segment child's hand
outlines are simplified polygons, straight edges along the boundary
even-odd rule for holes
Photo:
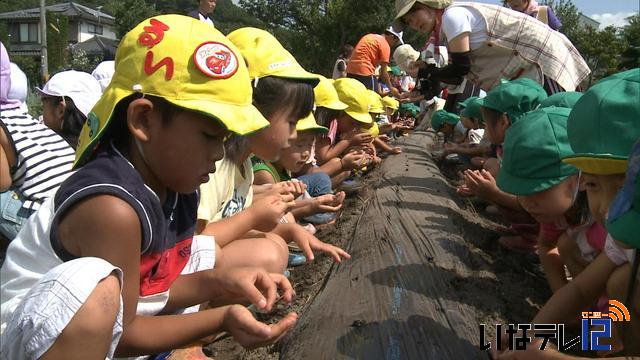
[[[237,342],[247,349],[251,349],[272,344],[280,340],[295,324],[297,320],[297,314],[293,312],[289,313],[281,320],[274,324],[268,325],[257,321],[246,307],[239,305],[233,305],[228,307],[223,320],[223,329],[230,333]]]
[[[313,250],[322,252],[332,257],[336,263],[341,263],[343,258],[346,259],[350,259],[351,257],[347,252],[340,248],[336,246],[329,244],[325,243],[318,239],[313,235],[309,242],[309,244]]]
[[[345,196],[346,196],[344,192],[341,192],[335,195],[331,194],[327,194],[319,196],[314,198],[313,205],[313,209],[315,213],[335,212],[339,211],[342,206]]]
[[[479,171],[475,170],[467,170],[464,172],[466,184],[470,190],[479,196],[484,198],[488,198],[500,191],[497,185],[494,177],[487,171],[483,169]]]
[[[260,268],[242,267],[237,267],[228,269],[214,269],[217,281],[216,285],[220,290],[224,299],[248,299],[257,309],[265,311],[271,311],[274,304],[280,298],[287,302],[291,302],[295,294],[292,286],[286,277],[281,274],[270,274]],[[280,290],[281,297],[278,297],[278,290]]]
[[[268,195],[259,199],[250,206],[246,211],[250,211],[254,222],[253,229],[264,232],[271,231],[275,226],[279,224],[280,219],[285,215],[294,204],[294,196],[290,194],[284,195]]]
[[[362,167],[364,160],[364,153],[361,151],[353,151],[355,152],[350,152],[345,155],[342,159],[343,170],[353,170]]]
[[[458,150],[458,145],[454,143],[448,142],[444,144],[444,152],[445,154],[456,153]]]
[[[398,154],[402,153],[402,151],[400,147],[394,147],[390,152],[390,153],[395,155]]]
[[[304,194],[307,188],[306,184],[300,181],[282,181],[284,182],[279,182],[273,185],[275,190],[277,190],[279,194],[285,195],[288,194],[292,194],[296,198]]]
[[[461,196],[465,196],[466,197],[475,195],[475,194],[466,184],[462,184],[464,185],[461,185],[456,188],[456,192]]]
[[[350,140],[350,144],[353,146],[359,146],[365,144],[371,143],[373,140],[373,136],[370,134],[366,132],[360,132],[362,133],[355,134]]]
[[[390,139],[388,135],[384,134],[380,135],[379,134],[378,139],[379,139],[385,142],[388,142]]]

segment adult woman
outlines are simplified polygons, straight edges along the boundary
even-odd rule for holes
[[[577,50],[565,36],[527,15],[499,6],[472,2],[455,4],[450,0],[396,0],[396,20],[393,26],[398,30],[407,25],[416,30],[425,33],[432,33],[429,41],[437,45],[442,37],[446,42],[452,64],[440,69],[423,67],[420,74],[422,78],[457,84],[465,77],[485,90],[489,90],[499,83],[501,79],[510,80],[521,77],[528,77],[543,85],[548,94],[564,91],[573,91],[590,72],[589,68]]]
[[[554,30],[559,30],[562,24],[555,14],[550,6],[540,6],[536,0],[505,0],[503,5],[507,6],[513,10],[529,15],[546,24]]]

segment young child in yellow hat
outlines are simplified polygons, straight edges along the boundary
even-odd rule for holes
[[[234,302],[240,295],[262,310],[271,309],[275,301],[277,287],[285,300],[292,300],[293,289],[283,274],[270,274],[259,268],[215,269],[215,242],[211,236],[195,236],[199,184],[205,182],[223,155],[223,141],[230,133],[249,134],[269,125],[253,104],[248,70],[238,49],[215,29],[185,16],[163,15],[145,20],[124,36],[116,53],[116,71],[111,83],[88,116],[78,143],[75,173],[62,184],[53,197],[47,200],[9,247],[1,272],[1,305],[2,357],[14,359],[32,358],[55,359],[64,358],[95,359],[163,353],[219,331],[228,331],[242,346],[259,346],[275,341],[295,324],[297,314],[291,313],[273,325],[259,323],[243,305],[233,305],[195,312],[199,304],[212,300]],[[274,213],[284,214],[287,208],[285,201],[275,197],[269,205]]]
[[[254,183],[258,185],[269,184],[295,179],[306,184],[307,188],[303,199],[297,200],[291,212],[295,219],[305,221],[317,225],[325,224],[335,219],[335,213],[340,210],[345,196],[344,192],[332,194],[331,179],[326,173],[318,172],[296,176],[306,164],[311,152],[311,148],[318,133],[326,133],[328,129],[317,124],[312,114],[297,123],[297,131],[298,135],[289,148],[284,150],[279,160],[274,162],[264,161],[256,161],[253,166],[255,179]],[[335,260],[340,261],[339,257]]]

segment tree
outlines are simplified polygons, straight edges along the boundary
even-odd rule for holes
[[[626,49],[622,52],[622,56],[620,64],[620,69],[628,69],[640,67],[640,13],[627,18],[629,24],[624,27],[622,31],[622,36],[626,41],[628,45]]]
[[[68,17],[58,14],[50,12],[47,12],[46,16],[47,24],[47,51],[49,72],[52,74],[62,69],[65,65],[67,61],[68,51],[68,46],[67,42],[68,36]]]
[[[390,0],[371,1],[365,0],[240,0],[240,6],[253,16],[262,21],[265,25],[296,58],[308,70],[327,75],[331,72],[336,56],[341,45],[347,43],[355,45],[362,36],[368,33],[380,33],[390,24],[393,17],[394,2]],[[404,37],[417,48],[421,48],[425,40],[425,36],[415,33],[409,33]]]
[[[149,5],[143,0],[118,0],[109,5],[113,9],[113,13],[115,18],[116,33],[118,38],[122,38],[126,33],[132,29],[142,21],[157,14],[157,12],[154,5]]]

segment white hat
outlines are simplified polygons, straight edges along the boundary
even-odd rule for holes
[[[409,67],[410,63],[415,61],[420,58],[420,52],[416,51],[412,46],[408,44],[404,44],[396,48],[393,55],[394,62],[400,67],[403,71],[408,72]]]
[[[104,61],[97,65],[97,66],[93,71],[91,75],[99,82],[103,91],[110,83],[115,71],[115,61],[111,60],[109,61]]]
[[[10,72],[11,79],[11,83],[8,95],[8,99],[18,100],[23,103],[26,103],[26,101],[28,90],[28,82],[27,77],[23,71],[21,70],[19,66],[12,62],[10,64],[11,74]]]
[[[36,88],[39,93],[49,96],[57,96],[61,97],[66,96],[72,99],[77,109],[87,117],[93,107],[100,98],[102,94],[102,90],[100,85],[96,79],[88,73],[74,70],[70,70],[57,73],[46,83],[42,89]]]
[[[391,26],[385,31],[397,37],[402,45],[403,43],[404,45],[403,36],[403,31],[399,31],[399,32],[394,30],[393,26]]]

